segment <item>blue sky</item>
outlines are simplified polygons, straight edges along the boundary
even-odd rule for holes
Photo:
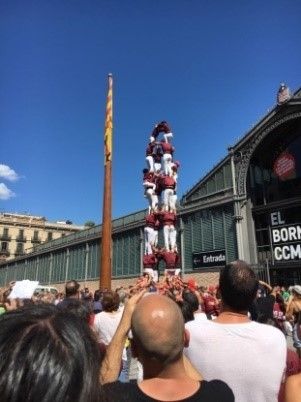
[[[101,221],[103,180],[103,132],[108,73],[113,72],[114,83],[113,216],[117,217],[145,208],[146,204],[143,194],[141,171],[145,166],[145,149],[149,135],[155,123],[163,119],[169,122],[173,130],[176,158],[182,163],[179,175],[179,195],[183,194],[226,154],[228,146],[234,143],[275,104],[276,92],[282,80],[294,91],[301,86],[300,1],[268,1],[140,0],[51,0],[0,0],[0,137],[0,211],[6,211],[42,215],[51,220],[69,219],[80,224],[88,220]]]

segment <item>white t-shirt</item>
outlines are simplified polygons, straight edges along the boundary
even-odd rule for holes
[[[101,312],[95,315],[94,324],[94,328],[97,335],[98,341],[108,345],[111,341],[116,331],[122,317],[124,306],[121,306],[118,311],[109,313],[110,312]],[[122,360],[127,360],[126,348],[124,348],[122,355]]]
[[[276,402],[286,362],[286,354],[287,348],[285,338],[281,331],[271,326],[254,322],[234,324],[223,324],[208,320],[206,321],[190,321],[185,325],[190,334],[189,348],[184,349],[184,353],[203,376],[205,380],[219,379],[227,383],[233,391],[237,402]]]
[[[94,324],[94,328],[97,335],[98,341],[103,343],[107,345],[111,342],[112,338],[115,333],[121,319],[123,310],[121,309],[115,312],[101,312],[95,315]]]
[[[197,321],[203,321],[208,319],[206,314],[203,312],[196,312],[198,313],[194,313],[194,320]]]

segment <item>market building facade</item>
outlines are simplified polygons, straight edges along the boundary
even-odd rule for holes
[[[278,95],[278,104],[234,145],[228,149],[227,155],[204,177],[183,196],[178,207],[178,247],[181,257],[182,274],[196,277],[205,284],[217,280],[220,267],[226,263],[238,258],[246,260],[273,283],[301,284],[301,89],[290,95],[287,89],[286,93]],[[12,280],[29,279],[39,280],[41,283],[62,284],[69,279],[74,279],[97,286],[99,271],[101,232],[101,225],[37,246],[34,252],[0,264],[0,287]],[[142,271],[144,210],[113,220],[113,278],[116,284],[140,275]]]

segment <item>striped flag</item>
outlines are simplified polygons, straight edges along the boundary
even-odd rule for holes
[[[113,78],[111,73],[108,77],[109,81],[109,85],[107,98],[106,111],[105,129],[104,140],[104,156],[105,164],[109,161],[113,160],[112,159],[112,145],[113,123]]]

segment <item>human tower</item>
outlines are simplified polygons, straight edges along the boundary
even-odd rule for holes
[[[143,169],[143,184],[145,197],[148,201],[148,210],[145,217],[144,238],[144,250],[143,263],[144,271],[152,276],[154,281],[158,281],[158,268],[160,260],[164,261],[166,275],[178,275],[180,271],[179,266],[179,256],[177,246],[177,237],[176,224],[177,216],[176,211],[178,171],[180,164],[173,159],[175,149],[171,142],[173,137],[170,127],[166,121],[162,121],[156,125],[151,134],[146,150],[146,158],[147,168]],[[163,229],[164,247],[158,247],[158,231]]]

